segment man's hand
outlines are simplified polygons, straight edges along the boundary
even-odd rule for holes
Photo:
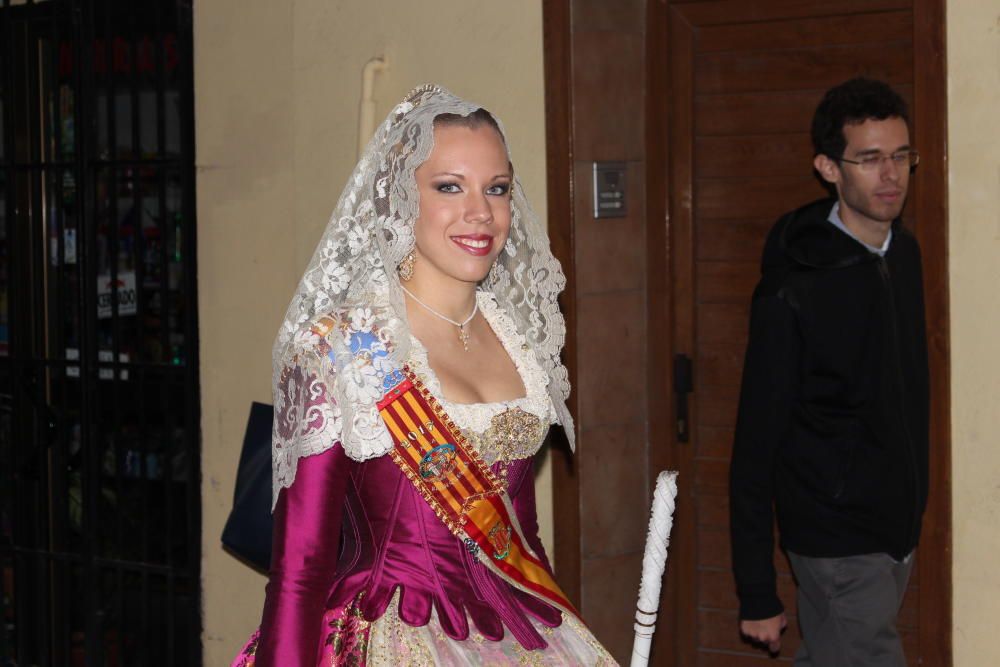
[[[779,652],[781,644],[781,635],[787,626],[787,620],[784,612],[776,616],[760,620],[741,620],[740,625],[740,630],[743,635],[752,641],[766,646],[771,653],[775,654]]]

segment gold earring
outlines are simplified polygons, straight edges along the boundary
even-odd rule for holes
[[[411,250],[398,265],[397,270],[399,277],[402,281],[406,282],[412,279],[415,262],[416,259],[414,251]]]

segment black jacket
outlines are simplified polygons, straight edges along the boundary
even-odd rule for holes
[[[762,277],[754,293],[731,469],[730,495],[733,564],[743,619],[766,619],[783,611],[775,589],[772,501],[776,509],[782,548],[807,557],[835,557],[884,552],[900,560],[916,546],[927,495],[928,459],[928,376],[920,254],[916,239],[895,221],[890,248],[883,259],[826,221],[834,200],[822,200],[781,217],[768,236],[762,260]]]

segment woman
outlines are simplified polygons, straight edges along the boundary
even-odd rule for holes
[[[573,426],[564,402],[570,388],[559,356],[566,330],[555,299],[566,281],[514,176],[501,127],[489,113],[434,86],[411,92],[380,127],[353,174],[289,308],[274,347],[274,552],[261,628],[233,665],[546,664],[615,664],[582,623],[554,580],[537,534],[532,461],[551,422],[561,423],[572,440]]]

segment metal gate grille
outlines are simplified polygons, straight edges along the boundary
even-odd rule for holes
[[[195,265],[191,5],[181,0],[0,0],[0,123],[0,590],[0,665],[197,665],[201,664],[199,577],[200,546],[199,417]]]

